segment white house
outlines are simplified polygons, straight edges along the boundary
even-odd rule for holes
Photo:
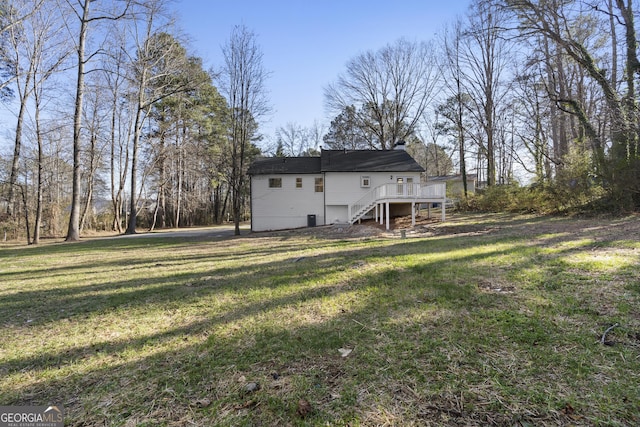
[[[251,231],[263,231],[342,223],[351,224],[363,218],[374,218],[389,227],[389,217],[411,214],[415,221],[415,206],[422,203],[444,203],[446,195],[444,183],[428,185],[421,184],[420,175],[424,170],[404,149],[382,151],[364,150],[322,150],[320,157],[282,157],[257,159],[249,168],[251,187]],[[443,221],[445,213],[443,208],[442,215]]]

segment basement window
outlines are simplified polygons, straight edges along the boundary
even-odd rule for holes
[[[269,188],[282,188],[282,178],[269,178]]]

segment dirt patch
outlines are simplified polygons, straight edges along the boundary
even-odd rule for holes
[[[301,236],[305,236],[329,239],[341,239],[378,237],[383,234],[382,230],[375,227],[363,224],[356,224],[352,225],[346,224],[335,224],[331,225],[282,230],[259,232],[250,233],[252,237],[277,237],[284,239]]]
[[[365,220],[352,225],[348,224],[337,224],[322,226],[265,232],[251,233],[257,237],[273,237],[314,236],[319,238],[340,239],[382,237],[422,236],[438,234],[444,232],[437,229],[443,224],[438,218],[416,217],[414,227],[410,216],[399,217],[391,218],[390,223],[390,229],[386,230],[386,224],[380,224],[373,220]]]
[[[531,215],[497,214],[471,214],[454,212],[447,214],[446,221],[442,222],[437,214],[430,218],[424,216],[416,217],[414,226],[410,216],[391,218],[390,229],[386,230],[386,225],[372,220],[366,220],[352,225],[340,224],[277,231],[250,233],[251,237],[269,237],[285,239],[301,236],[306,236],[324,239],[415,238],[441,236],[467,236],[498,235],[506,237],[514,237],[529,236],[531,244],[549,247],[571,240],[583,238],[591,241],[590,246],[594,250],[604,253],[607,249],[607,242],[623,240],[636,241],[640,240],[640,214],[632,215],[622,218],[575,218]],[[636,250],[630,247],[629,252]]]

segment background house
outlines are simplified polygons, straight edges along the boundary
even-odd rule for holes
[[[429,176],[427,179],[428,182],[434,182],[432,183],[441,182],[446,183],[447,195],[452,198],[461,198],[464,194],[464,188],[461,174],[455,174],[457,175],[435,176]],[[478,185],[477,178],[477,174],[467,174],[467,194],[474,194]]]
[[[322,150],[320,157],[282,157],[257,159],[250,167],[248,173],[251,178],[251,227],[253,231],[261,231],[340,223],[352,223],[363,218],[387,219],[392,216],[414,213],[413,208],[417,202],[440,201],[444,198],[444,185],[442,185],[442,196],[431,191],[429,200],[425,187],[420,185],[420,175],[424,170],[407,152],[401,149],[384,151],[362,150]]]

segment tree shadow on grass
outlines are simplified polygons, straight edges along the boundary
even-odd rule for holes
[[[427,256],[432,253],[442,254],[449,246],[450,242],[433,242],[429,245],[421,241],[408,241],[389,244],[382,248],[371,249],[365,246],[352,249],[350,245],[341,245],[327,253],[301,256],[301,251],[308,250],[306,246],[293,246],[275,261],[242,264],[234,267],[220,266],[197,273],[184,272],[163,274],[161,269],[168,263],[164,260],[152,261],[143,258],[130,260],[134,264],[128,266],[119,276],[126,276],[127,271],[134,268],[149,269],[149,277],[137,277],[133,279],[116,280],[106,278],[90,284],[75,284],[71,286],[52,286],[43,289],[35,288],[0,295],[0,305],[4,310],[0,319],[5,326],[21,326],[27,317],[34,326],[80,315],[84,316],[122,308],[130,309],[152,305],[160,305],[174,301],[188,302],[226,292],[240,292],[265,288],[275,289],[288,286],[291,282],[318,283],[328,276],[351,268],[350,262],[362,263],[377,262],[386,258],[422,253]],[[484,250],[481,254],[463,255],[457,254],[448,259],[421,262],[422,268],[436,270],[443,264],[459,263],[463,264],[505,252],[501,250]],[[177,264],[195,264],[212,259],[209,255],[201,254],[194,256],[180,256]],[[94,265],[84,265],[84,269],[99,271],[118,262],[96,260]],[[461,238],[452,251],[459,252],[463,249],[475,245],[473,241]],[[393,279],[393,269],[381,276]],[[51,273],[42,273],[47,278],[51,278]],[[86,280],[94,282],[89,273]],[[36,281],[38,276],[31,276],[30,280]],[[151,272],[160,274],[154,277]]]
[[[265,252],[263,247],[254,253],[249,249],[221,256],[215,255],[215,261],[237,257],[252,256],[257,259],[268,254],[281,253],[282,257],[274,261],[244,264],[236,267],[214,266],[201,274],[184,272],[163,274],[161,270],[165,267],[183,267],[187,264],[211,261],[211,255],[205,250],[197,254],[179,255],[174,259],[170,250],[165,254],[166,258],[159,260],[150,260],[146,258],[126,258],[129,264],[120,275],[125,276],[130,269],[139,268],[150,272],[149,277],[120,280],[105,279],[86,285],[63,286],[26,290],[0,295],[0,304],[3,308],[2,322],[6,325],[20,326],[26,316],[33,321],[36,316],[39,322],[47,321],[121,308],[128,308],[185,299],[189,301],[229,290],[240,291],[244,288],[276,287],[287,284],[291,277],[304,277],[306,282],[313,283],[332,273],[348,268],[344,261],[367,262],[374,259],[423,254],[426,258],[413,268],[415,273],[435,271],[446,265],[456,264],[463,266],[488,257],[517,253],[532,242],[510,238],[505,241],[514,243],[506,249],[485,250],[477,254],[462,256],[458,253],[440,261],[429,260],[430,255],[443,251],[460,252],[486,243],[484,236],[453,236],[442,242],[438,239],[420,240],[405,240],[390,242],[385,246],[373,249],[366,247],[351,248],[353,243],[318,242],[319,248],[334,250],[325,254],[301,256],[301,251],[307,249],[306,243],[288,243],[281,250],[271,245]],[[570,234],[563,233],[546,238],[537,244],[549,245],[583,239],[583,234],[574,233]],[[536,254],[521,257],[521,261],[510,266],[510,270],[523,270],[529,268],[537,268],[542,259]],[[544,257],[550,275],[557,273],[558,267],[548,263],[549,259],[560,259],[564,254],[581,250],[581,246],[573,246]],[[104,262],[96,258],[91,265],[84,265],[84,269],[99,271],[120,265],[118,260]],[[38,280],[34,271],[24,273],[32,280]],[[65,311],[47,311],[47,307],[56,307]],[[122,250],[120,246],[109,246],[107,250]],[[61,271],[53,274],[66,274],[65,267],[61,267]],[[53,273],[47,270],[45,276],[49,279]],[[632,275],[632,271],[626,271],[624,275]],[[26,315],[30,310],[33,316]],[[626,234],[618,237],[630,237]]]
[[[214,299],[224,292],[238,295],[223,311],[199,313],[204,317],[189,323],[127,339],[101,341],[5,361],[0,366],[3,376],[43,376],[40,380],[3,391],[5,404],[47,404],[61,401],[68,409],[70,425],[143,424],[249,425],[253,423],[317,424],[379,421],[386,416],[408,424],[442,420],[445,414],[456,423],[481,424],[497,420],[512,424],[523,420],[535,424],[572,421],[548,407],[558,407],[560,397],[551,395],[520,413],[507,413],[514,407],[522,407],[549,386],[535,387],[535,375],[549,375],[547,361],[527,358],[531,346],[545,346],[552,338],[574,339],[548,319],[527,313],[517,294],[483,294],[474,282],[491,270],[482,262],[493,256],[520,256],[509,268],[512,272],[537,266],[540,253],[528,251],[532,243],[522,236],[504,247],[465,256],[463,249],[486,244],[486,236],[456,236],[446,242],[438,239],[400,240],[372,250],[368,247],[349,248],[350,242],[334,244],[337,252],[311,255],[295,243],[280,259],[257,265],[212,268],[202,273],[150,278],[145,289],[139,279],[88,285],[80,295],[66,290],[58,296],[49,290],[34,290],[22,295],[22,301],[1,296],[0,304],[15,315],[35,301],[47,300],[70,307],[68,314],[40,321],[39,326],[80,315],[98,315],[113,310],[176,305],[187,308]],[[301,397],[312,402],[315,411],[304,419],[296,411]],[[501,363],[492,354],[500,347],[523,368]],[[552,245],[584,238],[583,233],[554,235]],[[520,396],[510,397],[509,380],[516,389],[523,380],[531,382],[531,392],[519,390]],[[261,389],[252,395],[243,388],[249,380],[261,383]],[[574,245],[548,256],[555,260],[578,250]],[[261,289],[272,291],[259,300],[241,297]],[[105,359],[104,365],[87,370],[83,365],[98,357]],[[394,257],[418,257],[409,265],[392,263]],[[469,283],[461,283],[449,273],[456,266]],[[456,406],[456,393],[469,400],[468,405]],[[344,347],[354,351],[343,359],[337,349]],[[634,422],[627,413],[619,416],[622,422]],[[109,295],[111,289],[126,291],[120,296]],[[474,328],[475,323],[496,328],[484,330]],[[570,391],[571,377],[560,381]],[[206,260],[206,255],[197,255],[191,261]],[[451,257],[429,258],[450,252]],[[56,366],[65,374],[55,375]],[[209,399],[212,404],[197,404]]]
[[[336,285],[314,290],[301,290],[296,293],[234,308],[219,317],[214,317],[159,333],[128,340],[90,344],[53,354],[19,360],[0,367],[5,376],[28,371],[33,375],[56,368],[64,370],[97,356],[113,361],[106,366],[87,372],[67,375],[63,378],[40,381],[31,386],[14,389],[13,393],[23,397],[13,398],[12,404],[28,405],[49,401],[62,401],[69,413],[69,425],[100,425],[105,422],[120,424],[133,417],[146,418],[149,423],[163,423],[168,413],[177,418],[190,417],[196,424],[221,423],[233,424],[239,420],[253,418],[235,414],[228,419],[218,414],[229,410],[236,412],[246,399],[243,382],[237,382],[240,375],[259,382],[265,387],[259,397],[265,404],[263,417],[267,423],[285,415],[295,420],[295,409],[289,407],[298,396],[305,396],[317,405],[316,421],[332,419],[331,411],[343,408],[352,397],[347,390],[363,378],[351,378],[349,373],[357,361],[355,354],[361,352],[373,370],[382,370],[390,361],[367,350],[379,342],[381,330],[362,327],[359,321],[374,316],[381,326],[387,321],[394,304],[388,297],[393,293],[387,272],[366,274],[354,283]],[[311,306],[328,298],[339,298],[341,293],[361,290],[356,307],[345,307],[345,312],[322,319],[297,319],[294,324],[279,320],[278,312],[289,307]],[[173,346],[186,336],[190,338],[177,350],[153,351],[151,356],[120,363],[117,357],[152,347]],[[230,333],[220,334],[215,332],[218,327],[256,317],[264,318],[264,323],[256,322]],[[218,411],[204,410],[194,413],[194,400],[212,398]],[[344,347],[357,348],[350,360],[341,358],[338,349]],[[156,414],[148,414],[145,404],[149,399],[155,401]],[[345,401],[326,398],[332,392],[345,394]],[[280,384],[286,389],[281,394],[272,373],[281,375]],[[458,295],[453,303],[460,306],[466,303]],[[269,386],[269,375],[274,381]],[[127,389],[121,384],[131,384]]]

